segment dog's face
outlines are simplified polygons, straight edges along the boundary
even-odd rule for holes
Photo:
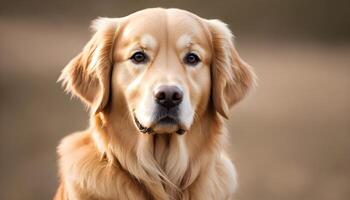
[[[141,131],[151,133],[182,133],[188,130],[193,122],[195,114],[200,115],[206,107],[209,99],[211,82],[210,77],[210,69],[211,51],[210,42],[208,35],[202,27],[200,23],[191,16],[175,10],[167,12],[155,12],[148,10],[130,16],[116,42],[114,51],[115,67],[112,74],[112,93],[117,93],[113,97],[117,98],[121,91],[126,100],[129,109],[134,119],[136,124]]]
[[[174,9],[147,9],[119,19],[100,19],[96,24],[95,28],[97,32],[82,52],[68,64],[61,76],[68,90],[72,91],[90,105],[95,114],[110,106],[109,112],[117,112],[123,110],[128,114],[140,131],[144,133],[175,133],[182,134],[190,129],[196,118],[200,117],[211,104],[221,116],[227,117],[228,110],[234,103],[239,101],[253,83],[253,75],[249,68],[239,57],[232,43],[232,36],[225,24],[216,20],[205,20],[185,11]],[[120,109],[121,105],[128,109]]]

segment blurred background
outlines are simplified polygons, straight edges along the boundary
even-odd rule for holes
[[[239,177],[239,186],[236,196],[236,200],[350,200],[350,0],[265,0],[187,1],[183,0],[175,1],[146,0],[130,1],[104,0],[16,1],[0,0],[0,195],[0,199],[7,200],[25,199],[30,200],[52,199],[57,186],[56,148],[61,138],[73,131],[85,129],[88,124],[88,113],[81,103],[65,94],[56,82],[61,70],[82,48],[91,36],[89,29],[90,21],[98,16],[121,17],[141,9],[151,7],[175,7],[188,10],[206,18],[217,18],[227,22],[236,36],[236,45],[242,57],[253,66],[259,78],[259,85],[249,96],[233,109],[231,118],[228,122],[230,133],[229,152],[237,166]]]

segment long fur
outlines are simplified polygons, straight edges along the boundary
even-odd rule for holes
[[[59,162],[59,171],[61,183],[54,200],[133,199],[185,200],[224,199],[231,199],[236,186],[236,172],[232,163],[225,154],[224,145],[226,138],[226,132],[223,122],[223,117],[227,117],[228,110],[232,105],[240,100],[254,83],[254,75],[248,66],[240,59],[233,46],[231,33],[224,23],[217,21],[204,21],[212,37],[214,59],[211,73],[212,85],[210,101],[206,110],[202,115],[196,116],[191,129],[184,135],[171,134],[167,135],[150,135],[137,133],[132,117],[126,110],[126,102],[120,102],[120,112],[125,114],[118,119],[111,118],[109,107],[109,101],[110,73],[113,61],[110,56],[115,42],[118,19],[101,19],[94,26],[97,32],[81,53],[69,63],[62,73],[60,79],[68,91],[79,97],[92,109],[89,128],[84,131],[74,133],[64,138],[58,148]]]

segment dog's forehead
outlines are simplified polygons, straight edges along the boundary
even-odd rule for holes
[[[204,26],[201,22],[199,17],[182,10],[174,9],[149,9],[140,11],[128,16],[123,29],[122,37],[126,39],[128,42],[137,40],[147,46],[155,46],[164,41],[170,41],[179,48],[188,46],[189,43],[205,43],[202,41],[208,41],[208,35]]]

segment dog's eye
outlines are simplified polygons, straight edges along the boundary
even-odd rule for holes
[[[130,57],[132,58],[130,58],[133,63],[137,64],[146,63],[148,59],[147,55],[144,52],[140,51],[135,53]]]
[[[194,66],[195,65],[199,63],[200,61],[200,59],[196,54],[192,53],[188,53],[184,58],[184,63],[190,65]]]

